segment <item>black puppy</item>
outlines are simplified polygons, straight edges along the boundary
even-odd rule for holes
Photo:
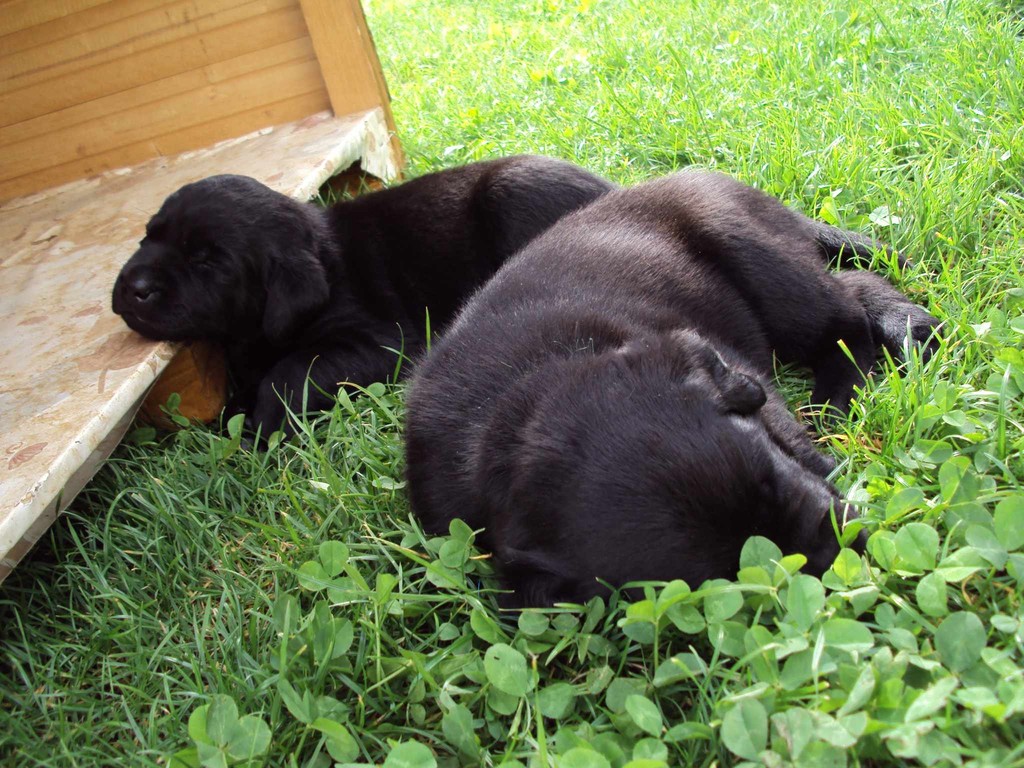
[[[113,309],[131,328],[154,340],[212,340],[225,345],[234,392],[230,410],[247,412],[246,426],[267,434],[284,423],[286,406],[298,410],[309,373],[308,410],[324,410],[341,383],[363,386],[386,379],[396,368],[398,349],[414,359],[426,344],[428,314],[432,330],[443,330],[464,300],[509,257],[555,221],[613,188],[611,184],[571,164],[543,157],[518,156],[446,170],[324,209],[295,201],[245,176],[222,175],[187,185],[170,195],[148,224],[139,249],[123,267],[113,288]]]
[[[603,591],[599,579],[617,586],[630,581],[683,579],[695,586],[707,578],[733,575],[744,540],[755,533],[771,538],[785,551],[807,554],[811,572],[824,571],[838,552],[832,510],[842,523],[846,512],[827,476],[834,464],[819,452],[770,383],[773,351],[783,361],[810,365],[816,379],[813,400],[843,409],[883,345],[898,355],[909,327],[913,341],[929,341],[937,321],[874,273],[826,271],[827,262],[869,258],[877,243],[810,220],[758,191],[718,174],[685,172],[607,196],[565,218],[508,262],[474,298],[416,372],[407,401],[407,475],[413,509],[430,532],[442,532],[456,516],[483,530],[482,543],[492,549],[512,607],[584,600]]]

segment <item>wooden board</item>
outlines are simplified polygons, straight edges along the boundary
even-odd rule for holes
[[[7,106],[0,118],[0,125],[12,125],[164,79],[257,52],[291,41],[303,41],[310,54],[313,49],[299,7],[269,8],[260,16],[247,5],[238,10],[249,10],[249,14],[224,12],[219,18],[219,24],[196,35],[191,25],[157,27],[148,34],[112,39],[102,48],[77,55],[65,49],[53,50],[50,45],[38,45],[19,55],[0,58],[0,79],[5,80]]]
[[[200,147],[270,125],[293,121],[330,107],[339,115],[381,107],[390,130],[394,131],[384,79],[358,0],[89,0],[0,0],[0,157],[0,201],[157,156]],[[393,151],[401,159],[397,140],[393,140]]]
[[[300,0],[303,11],[334,112],[341,114],[380,105],[384,111],[387,123],[393,134],[392,145],[400,164],[404,164],[390,105],[390,97],[372,36],[359,0]],[[344,57],[336,55],[338,50],[347,51]]]
[[[358,161],[369,174],[392,180],[398,170],[383,112],[377,109],[343,118],[323,112],[296,122],[172,157],[157,159],[0,204],[0,241],[9,244],[0,255],[0,491],[0,582],[92,475],[119,440],[144,395],[178,348],[175,344],[147,342],[110,311],[110,291],[119,268],[134,251],[147,220],[167,196],[181,185],[215,173],[233,172],[252,176],[299,199],[309,199],[332,174]]]

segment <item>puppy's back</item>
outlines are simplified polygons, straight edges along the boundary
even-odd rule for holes
[[[516,156],[443,170],[335,206],[329,213],[342,241],[349,273],[371,293],[385,285],[396,295],[385,298],[401,301],[410,319],[422,324],[425,308],[429,309],[433,330],[443,330],[465,300],[513,254],[561,218],[614,189],[614,185],[570,163],[546,157]]]

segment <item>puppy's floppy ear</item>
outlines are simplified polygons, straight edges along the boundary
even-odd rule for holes
[[[304,248],[297,248],[284,253],[273,251],[265,267],[264,280],[266,298],[262,323],[263,334],[273,343],[284,342],[300,322],[325,304],[329,296],[329,288],[325,269],[316,254]]]

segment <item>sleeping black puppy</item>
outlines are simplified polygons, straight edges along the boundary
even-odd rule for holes
[[[561,221],[512,259],[477,293],[413,376],[407,412],[407,476],[413,509],[430,532],[444,532],[452,518],[464,518],[492,551],[511,607],[582,601],[628,581],[684,579],[694,587],[707,578],[734,576],[742,544],[754,533],[769,537],[786,552],[803,552],[810,572],[823,573],[839,550],[833,518],[841,525],[848,513],[827,477],[834,464],[819,452],[770,383],[773,351],[781,361],[808,365],[815,375],[814,400],[843,410],[882,346],[899,355],[909,328],[912,341],[929,343],[937,321],[874,273],[852,271],[828,272],[826,264],[870,257],[876,242],[808,219],[762,193],[719,174],[685,172],[630,189],[617,190]]]
[[[426,344],[428,311],[431,330],[443,331],[462,302],[512,254],[563,216],[611,190],[613,185],[571,164],[549,158],[518,156],[445,170],[323,209],[295,201],[245,176],[215,176],[185,186],[170,196],[149,222],[139,249],[122,268],[113,289],[113,309],[131,328],[152,339],[181,341],[212,340],[225,345],[234,392],[229,411],[246,411],[248,428],[265,436],[285,423],[285,407],[300,410],[307,373],[310,377],[306,407],[310,411],[328,408],[341,382],[361,386],[386,379],[396,370],[397,350],[414,359]]]

